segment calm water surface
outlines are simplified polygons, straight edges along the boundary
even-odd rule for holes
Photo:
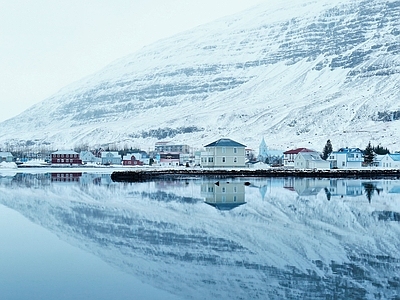
[[[19,173],[0,177],[0,299],[268,299],[400,299],[400,180],[372,180],[306,179],[288,178],[282,179],[252,178],[213,180],[203,178],[139,183],[114,183],[107,174],[70,173],[52,173],[30,174]]]

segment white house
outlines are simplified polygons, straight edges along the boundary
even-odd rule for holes
[[[329,156],[327,160],[331,162],[331,167],[333,168],[346,169],[356,168],[361,168],[364,160],[364,156],[363,151],[358,148],[349,148],[345,147],[347,148],[342,148],[337,151],[332,152]]]
[[[178,152],[161,152],[156,155],[156,160],[160,166],[168,167],[175,166],[179,166],[180,164],[180,153]]]
[[[13,155],[9,152],[0,152],[0,162],[13,162],[14,160],[14,159]]]
[[[79,154],[79,156],[83,163],[101,163],[101,158],[97,157],[90,151],[81,151]]]
[[[394,154],[387,154],[382,157],[379,162],[379,166],[384,168],[399,169],[400,167],[400,153],[396,153]]]
[[[295,164],[294,163],[295,158],[299,152],[315,152],[315,151],[310,149],[304,148],[296,148],[298,149],[294,149],[283,152],[284,158],[283,157],[284,167],[293,168]]]
[[[328,161],[323,160],[318,152],[299,152],[296,156],[294,160],[294,168],[297,169],[330,169],[330,162]]]
[[[226,138],[223,138],[216,141],[205,146],[206,151],[202,152],[201,153],[200,165],[203,167],[245,167],[245,150],[246,146],[230,139]]]
[[[114,151],[105,151],[101,153],[101,163],[104,165],[121,165],[122,159],[121,160],[121,156],[118,152]]]

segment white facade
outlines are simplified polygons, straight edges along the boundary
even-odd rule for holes
[[[358,148],[342,148],[338,151],[332,152],[329,156],[327,160],[331,162],[331,167],[333,168],[344,169],[356,169],[361,168],[364,161],[363,151]]]
[[[387,154],[382,157],[379,162],[379,166],[384,168],[395,169],[400,169],[400,153],[395,153],[397,154]]]
[[[13,162],[14,159],[12,154],[9,152],[0,152],[0,162]]]
[[[120,165],[122,161],[120,154],[117,153],[119,152],[105,151],[101,153],[101,163],[104,165],[110,164],[113,165]]]
[[[328,161],[323,160],[318,152],[299,152],[294,159],[294,168],[297,169],[330,169],[330,162]]]
[[[298,153],[303,152],[315,152],[315,151],[305,148],[296,148],[298,149],[294,149],[283,152],[283,163],[285,168],[291,168],[295,167],[295,157],[296,157]]]
[[[86,163],[90,162],[91,163],[101,163],[101,158],[97,157],[90,151],[81,151],[79,154],[79,156],[82,161],[82,162]]]

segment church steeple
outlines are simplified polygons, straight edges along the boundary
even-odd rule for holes
[[[268,148],[265,141],[264,137],[263,137],[259,147],[259,160],[264,162],[266,158],[268,155]]]

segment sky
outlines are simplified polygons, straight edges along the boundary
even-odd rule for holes
[[[257,4],[267,2],[272,0],[98,0],[11,0],[0,0],[0,105],[0,122],[13,117],[35,104],[49,97],[65,86],[97,71],[114,61],[138,50],[144,46],[161,39],[212,21],[216,19],[242,11]]]

